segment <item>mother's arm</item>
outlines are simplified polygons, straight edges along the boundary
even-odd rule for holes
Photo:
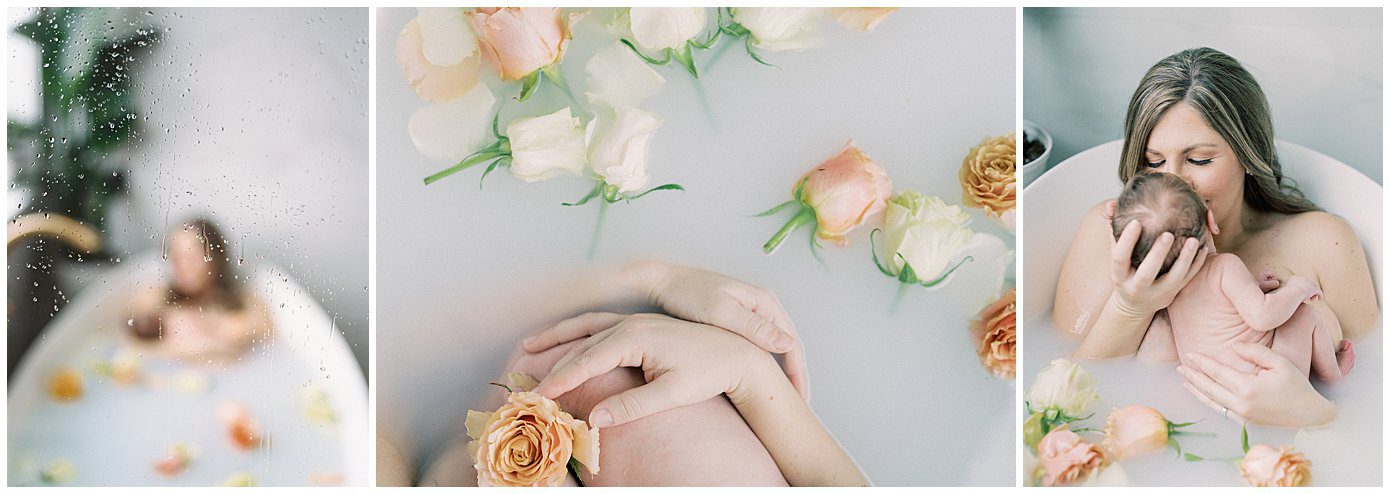
[[[1137,352],[1156,313],[1168,305],[1177,292],[1201,266],[1206,257],[1195,239],[1185,239],[1180,257],[1166,275],[1156,277],[1162,256],[1176,240],[1170,235],[1161,237],[1138,268],[1131,267],[1130,256],[1141,231],[1138,223],[1131,223],[1117,240],[1112,236],[1107,201],[1096,205],[1087,212],[1073,240],[1058,281],[1054,304],[1054,326],[1084,338],[1074,354],[1082,358],[1105,358],[1132,355]]]
[[[1358,338],[1376,327],[1381,313],[1364,248],[1351,227],[1341,218],[1325,212],[1311,212],[1297,215],[1290,219],[1289,231],[1299,232],[1294,238],[1297,256],[1312,260],[1315,264],[1313,275],[1323,291],[1322,301],[1312,304],[1324,321],[1329,321],[1328,328],[1334,341]]]

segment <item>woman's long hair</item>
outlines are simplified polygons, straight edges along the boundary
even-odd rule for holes
[[[1186,102],[1202,114],[1206,122],[1230,145],[1244,169],[1244,200],[1250,206],[1261,211],[1291,214],[1317,210],[1317,206],[1306,198],[1292,181],[1284,177],[1275,147],[1269,107],[1262,89],[1252,76],[1236,59],[1215,49],[1203,47],[1185,50],[1162,59],[1148,70],[1132,97],[1127,111],[1124,143],[1119,168],[1120,179],[1125,182],[1142,171],[1149,137],[1161,115],[1174,104]]]
[[[196,302],[214,304],[219,307],[231,310],[240,310],[244,304],[240,285],[235,281],[230,255],[230,250],[220,230],[205,218],[196,218],[183,223],[182,229],[193,234],[202,243],[207,261],[211,265],[209,270],[213,279],[207,296],[199,298]],[[182,305],[194,302],[189,294],[181,293],[171,287],[165,297],[165,303],[172,305]]]

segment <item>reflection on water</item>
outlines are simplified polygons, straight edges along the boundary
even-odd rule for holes
[[[1251,443],[1265,443],[1274,446],[1291,444],[1312,461],[1312,486],[1362,486],[1382,484],[1382,336],[1379,332],[1356,341],[1357,365],[1344,381],[1335,385],[1316,384],[1320,392],[1339,405],[1340,415],[1334,422],[1322,428],[1297,431],[1279,428],[1255,426],[1249,428]],[[1185,390],[1174,363],[1150,363],[1127,358],[1104,361],[1077,361],[1095,376],[1101,399],[1093,409],[1097,415],[1080,423],[1087,427],[1103,429],[1105,415],[1114,407],[1139,404],[1155,407],[1173,422],[1201,421],[1185,430],[1215,434],[1177,437],[1185,451],[1209,458],[1233,458],[1241,456],[1240,425],[1223,417]],[[1235,467],[1222,461],[1185,462],[1170,450],[1123,461],[1122,466],[1134,485],[1196,486],[1201,485],[1245,485]],[[1054,329],[1049,311],[1023,325],[1021,385],[1030,385],[1033,377],[1054,358],[1070,355],[1078,342]],[[1099,444],[1101,435],[1087,432],[1087,439]]]

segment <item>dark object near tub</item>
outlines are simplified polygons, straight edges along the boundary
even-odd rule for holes
[[[1025,165],[1031,163],[1043,154],[1047,150],[1042,141],[1033,137],[1026,131],[1024,131],[1024,144],[1023,161]]]

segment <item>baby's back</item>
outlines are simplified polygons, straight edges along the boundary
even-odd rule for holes
[[[1211,255],[1193,278],[1179,292],[1167,309],[1177,352],[1181,361],[1187,363],[1186,355],[1195,352],[1214,354],[1223,349],[1230,348],[1234,343],[1249,342],[1268,345],[1273,337],[1273,331],[1255,331],[1238,313],[1233,302],[1227,297],[1222,285],[1222,273],[1236,272],[1251,276],[1238,256],[1224,253]],[[1239,270],[1222,269],[1229,263],[1239,264]]]

